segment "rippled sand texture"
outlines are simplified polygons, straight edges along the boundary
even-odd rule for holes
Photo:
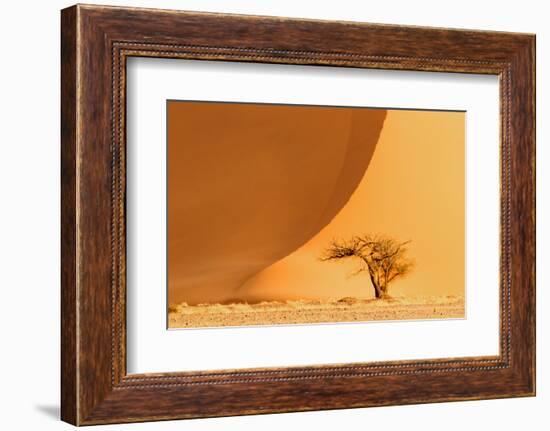
[[[169,313],[169,328],[215,327],[311,323],[348,322],[358,322],[388,320],[411,320],[465,318],[465,307],[464,298],[459,296],[433,296],[412,298],[398,297],[383,299],[366,299],[348,298],[336,299],[329,301],[307,301],[263,302],[255,304],[202,304],[191,306],[184,303],[170,308]]]

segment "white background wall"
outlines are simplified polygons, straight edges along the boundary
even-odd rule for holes
[[[64,0],[3,2],[0,17],[2,56],[0,67],[0,286],[3,296],[0,306],[0,329],[2,336],[0,351],[0,426],[4,429],[70,429],[69,425],[58,422],[59,398],[59,125],[59,9],[72,4]],[[550,233],[543,221],[549,217],[550,197],[544,186],[550,184],[550,171],[542,169],[550,163],[550,152],[544,144],[548,139],[549,128],[544,120],[550,116],[549,68],[550,30],[544,1],[479,1],[463,0],[459,2],[427,1],[393,1],[373,2],[346,0],[332,1],[267,0],[245,1],[231,0],[121,1],[102,1],[107,4],[343,20],[526,32],[537,33],[537,88],[538,192],[537,213],[538,222],[538,397],[531,398],[256,416],[99,427],[107,429],[204,430],[347,429],[467,430],[488,427],[501,430],[530,429],[547,429],[549,421],[550,386],[548,329],[550,298],[544,288],[550,281],[550,274],[544,264],[549,258]]]

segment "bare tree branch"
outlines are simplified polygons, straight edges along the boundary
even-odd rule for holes
[[[320,259],[323,261],[336,260],[352,257],[358,258],[361,262],[359,269],[351,275],[356,275],[367,270],[377,298],[386,296],[389,283],[395,279],[403,276],[410,272],[414,266],[413,260],[407,257],[408,250],[406,246],[412,241],[399,242],[389,236],[366,234],[361,236],[355,236],[348,240],[333,240],[324,252]]]

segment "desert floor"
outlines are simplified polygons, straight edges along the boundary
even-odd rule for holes
[[[384,299],[368,299],[346,298],[323,301],[302,300],[281,302],[277,301],[252,304],[241,303],[224,305],[218,304],[202,304],[191,306],[184,303],[176,306],[171,306],[169,312],[169,328],[215,327],[286,324],[343,322],[357,322],[387,320],[412,320],[431,319],[464,318],[465,314],[464,298],[457,296],[439,296],[437,297],[395,297]]]

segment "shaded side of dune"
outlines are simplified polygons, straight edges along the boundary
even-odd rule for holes
[[[363,177],[371,159],[386,116],[387,110],[366,109],[187,102],[168,102],[168,294],[170,303],[224,302],[237,295],[246,300],[239,288],[250,277],[291,253],[318,233],[344,206]]]

